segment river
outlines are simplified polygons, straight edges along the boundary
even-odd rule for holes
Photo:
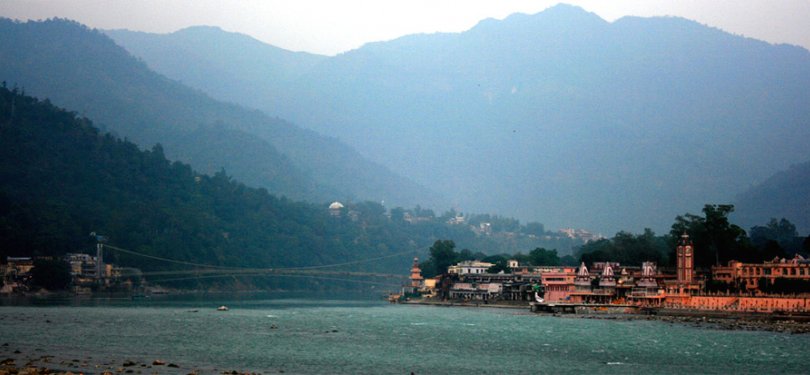
[[[337,298],[327,295],[235,295],[223,296],[174,296],[139,300],[86,298],[82,299],[0,300],[0,356],[32,360],[47,354],[56,356],[48,362],[55,368],[70,366],[85,373],[120,368],[125,360],[138,364],[127,368],[134,373],[173,373],[238,371],[297,374],[500,374],[526,373],[545,374],[723,374],[810,373],[810,366],[807,361],[810,335],[793,335],[771,332],[731,331],[646,320],[624,321],[563,318],[531,314],[526,310],[390,305],[380,300],[353,296]],[[177,365],[178,369],[151,365],[155,358]],[[216,311],[218,305],[229,305],[230,311]]]

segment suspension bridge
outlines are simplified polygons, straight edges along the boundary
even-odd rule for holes
[[[384,259],[407,256],[415,256],[429,248],[427,247],[400,252],[377,257],[330,264],[296,267],[279,267],[265,268],[213,265],[166,258],[126,249],[99,242],[98,255],[103,255],[102,250],[112,251],[170,264],[187,266],[192,268],[180,270],[150,271],[140,273],[145,277],[149,277],[152,281],[160,283],[219,278],[254,277],[278,277],[311,278],[335,281],[341,281],[365,284],[391,286],[399,287],[404,282],[408,280],[408,274],[396,274],[342,270],[336,268],[372,263]]]

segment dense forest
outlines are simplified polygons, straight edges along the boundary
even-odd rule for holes
[[[89,233],[103,234],[111,245],[145,254],[183,261],[224,266],[277,267],[315,266],[381,258],[374,262],[355,264],[352,269],[405,274],[413,256],[424,256],[432,243],[439,239],[452,239],[464,247],[487,253],[514,252],[552,243],[569,248],[576,244],[568,238],[543,239],[530,232],[543,229],[539,222],[524,226],[512,219],[486,215],[471,215],[471,219],[492,221],[496,227],[517,231],[484,235],[471,230],[470,225],[448,225],[447,219],[458,214],[452,211],[437,217],[431,210],[397,208],[390,210],[378,203],[368,202],[348,203],[339,212],[330,212],[325,204],[310,204],[277,197],[260,188],[251,188],[232,179],[224,170],[212,175],[198,174],[188,164],[168,161],[160,144],[143,151],[132,143],[101,132],[87,119],[21,93],[19,89],[9,89],[4,86],[0,90],[0,226],[1,256],[56,256],[71,252],[92,252],[95,239]],[[187,266],[174,265],[113,251],[111,260],[120,265],[140,268],[145,271],[182,268]],[[405,221],[406,216],[419,220]]]

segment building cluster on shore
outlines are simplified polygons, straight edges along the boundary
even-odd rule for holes
[[[113,264],[105,263],[102,257],[81,253],[68,253],[61,257],[6,257],[5,263],[0,263],[0,294],[23,294],[35,291],[37,283],[32,274],[37,262],[55,262],[61,264],[69,275],[70,279],[67,289],[73,293],[84,294],[102,290],[118,290],[131,291],[143,282],[141,271],[135,268],[119,267]]]
[[[450,267],[446,273],[435,278],[423,279],[416,260],[411,271],[411,283],[407,291],[428,299],[488,303],[517,303],[540,302],[545,304],[613,307],[687,309],[738,312],[765,312],[810,313],[810,291],[803,286],[810,285],[810,261],[798,255],[792,259],[775,259],[759,263],[744,263],[732,261],[725,266],[716,266],[704,272],[697,272],[694,266],[694,247],[687,234],[683,234],[676,250],[676,266],[674,270],[659,269],[654,262],[643,262],[641,267],[630,267],[611,262],[597,262],[588,267],[584,262],[578,267],[557,266],[551,267],[533,267],[521,265],[515,260],[508,262],[512,273],[486,273],[492,264],[474,261],[466,261]],[[788,291],[776,290],[773,286],[787,283],[801,283],[802,287]],[[706,288],[710,282],[714,288]]]

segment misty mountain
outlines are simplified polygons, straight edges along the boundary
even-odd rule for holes
[[[271,192],[294,198],[319,202],[356,199],[385,200],[395,204],[412,205],[435,198],[435,194],[365,159],[351,148],[334,138],[322,136],[261,112],[214,100],[200,91],[189,88],[152,71],[105,35],[71,21],[59,20],[22,23],[0,19],[0,79],[23,89],[26,93],[48,98],[55,104],[75,110],[81,115],[93,118],[101,128],[148,148],[158,142],[165,146],[168,158],[187,162],[203,173],[214,173],[222,169],[248,185],[267,188]]]
[[[147,63],[156,72],[172,72],[172,78],[191,85],[222,100],[243,104],[254,108],[267,107],[268,94],[285,91],[295,79],[299,78],[327,57],[303,52],[292,52],[260,42],[247,35],[226,32],[216,27],[194,26],[169,34],[154,34],[124,30],[102,31],[135,56],[149,56]],[[279,105],[284,96],[278,95],[268,99]],[[174,69],[183,65],[185,69]]]
[[[780,171],[761,183],[751,187],[736,198],[735,205],[736,209],[734,215],[735,221],[738,221],[743,228],[750,228],[756,225],[761,225],[772,218],[780,219],[784,217],[794,224],[801,235],[810,233],[810,161],[793,165],[784,171]]]
[[[804,140],[810,135],[810,53],[799,47],[771,44],[734,35],[684,19],[626,17],[610,23],[579,8],[561,5],[534,15],[515,14],[503,20],[485,20],[466,32],[413,35],[386,42],[371,43],[307,67],[283,91],[241,92],[228,88],[207,88],[208,94],[259,108],[348,143],[369,158],[446,195],[463,211],[492,212],[545,223],[548,227],[577,226],[610,233],[619,229],[638,230],[646,226],[664,232],[678,213],[698,211],[704,204],[728,202],[745,187],[762,181],[774,172],[809,156]],[[187,64],[156,66],[157,58],[141,46],[137,55],[168,77],[181,78]],[[203,54],[203,60],[221,61],[228,57]],[[203,82],[184,81],[203,90]],[[161,37],[154,36],[151,43],[159,46]],[[211,40],[226,40],[224,34]]]

